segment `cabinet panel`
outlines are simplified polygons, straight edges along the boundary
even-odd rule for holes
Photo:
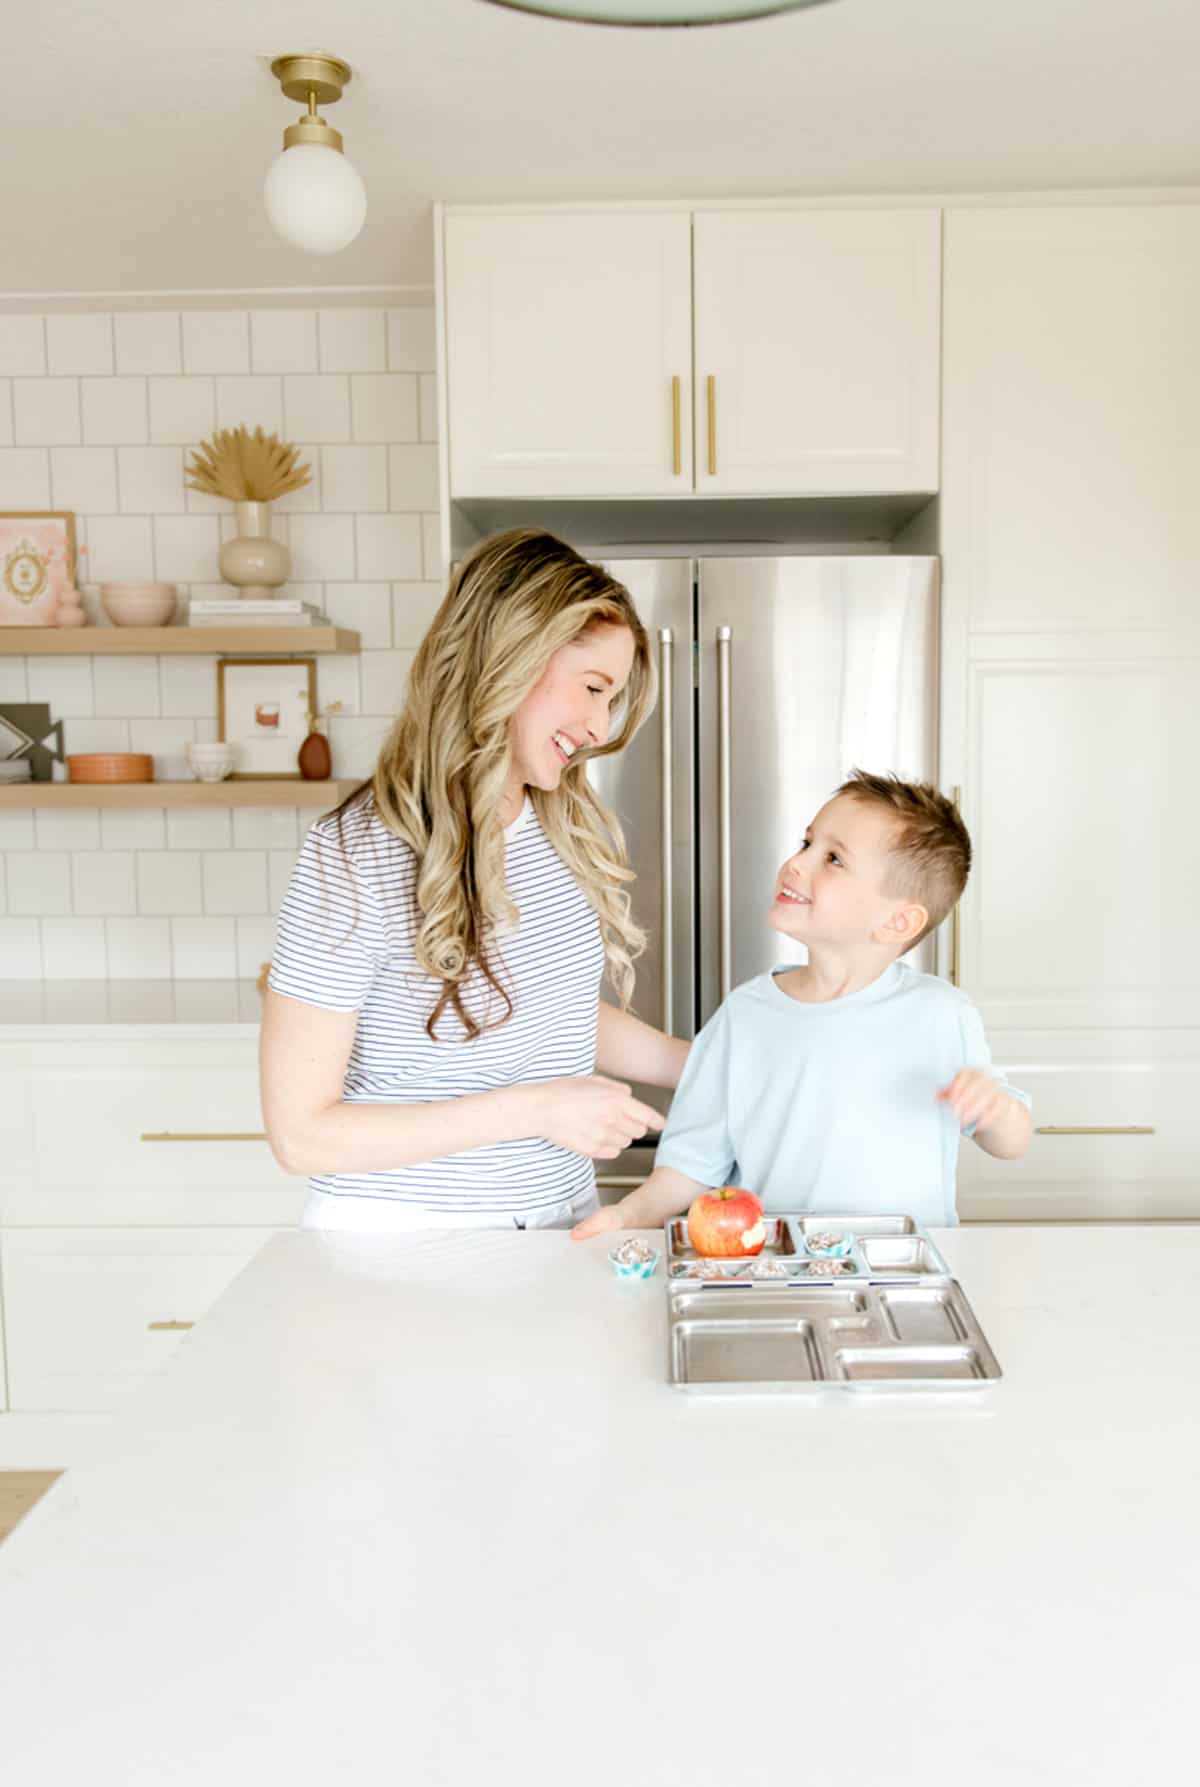
[[[706,493],[801,494],[933,491],[938,488],[940,293],[940,214],[935,210],[808,210],[746,211],[710,209],[695,213],[695,307],[697,415],[697,489]],[[710,469],[706,381],[713,377],[715,398],[715,473]]]
[[[632,212],[448,214],[444,228],[450,483],[453,497],[565,495],[676,494],[691,489],[691,230],[686,211]],[[679,378],[679,472],[674,471],[672,378]]]
[[[169,1324],[197,1322],[269,1237],[271,1230],[196,1231],[74,1229],[50,1230],[9,1230],[3,1237],[4,1310],[9,1366],[10,1407],[14,1412],[103,1410],[115,1407],[137,1384],[167,1363],[187,1330]]]
[[[945,254],[944,545],[948,580],[963,578],[972,627],[990,629],[1166,625],[1194,612],[1196,594],[1195,489],[1199,469],[1194,422],[1200,402],[1200,359],[1194,344],[1200,303],[1200,208],[1183,206],[1021,208],[947,212]]]
[[[976,864],[961,910],[963,983],[994,1026],[1188,1024],[1194,1021],[1200,987],[1200,956],[1187,945],[1200,873],[1200,835],[1187,819],[1200,747],[1200,659],[1133,663],[991,663],[975,666],[969,681],[971,729],[963,808],[976,845]]]

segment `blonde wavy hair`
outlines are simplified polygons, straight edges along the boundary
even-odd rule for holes
[[[382,823],[411,848],[417,863],[415,956],[422,969],[441,982],[441,993],[425,1026],[431,1038],[448,1008],[456,1013],[470,1039],[509,1020],[513,1007],[496,967],[495,931],[519,920],[506,884],[501,802],[512,771],[510,722],[557,650],[604,624],[626,627],[634,639],[634,662],[606,744],[578,750],[553,791],[529,790],[544,833],[599,918],[610,982],[624,1006],[633,994],[634,960],[646,941],[632,917],[626,884],[632,880],[620,824],[589,785],[584,766],[588,758],[620,751],[632,738],[653,706],[657,686],[649,639],[625,587],[550,533],[517,528],[485,539],[462,560],[412,663],[404,705],[381,752],[369,789]],[[463,1002],[464,983],[476,967],[504,1007],[499,1016],[471,1013]]]

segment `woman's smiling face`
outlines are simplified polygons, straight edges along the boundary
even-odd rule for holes
[[[582,747],[601,745],[608,739],[612,711],[629,679],[634,659],[634,638],[627,626],[602,623],[553,653],[541,678],[517,708],[510,723],[513,775],[524,786],[550,791],[556,788],[564,768]]]

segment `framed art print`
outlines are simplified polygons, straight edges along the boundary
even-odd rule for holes
[[[71,512],[0,512],[0,626],[55,626],[62,593],[74,587],[76,556],[75,515]]]
[[[316,662],[314,658],[285,659],[218,659],[218,739],[236,747],[234,779],[301,779],[297,761],[298,752],[311,727],[311,716],[316,713]]]

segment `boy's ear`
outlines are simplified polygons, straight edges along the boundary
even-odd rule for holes
[[[889,947],[905,949],[910,947],[928,923],[929,915],[927,908],[915,901],[907,901],[894,908],[889,918],[876,929],[876,939]]]

